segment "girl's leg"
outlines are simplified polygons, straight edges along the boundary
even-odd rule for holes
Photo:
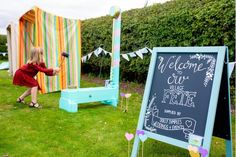
[[[43,107],[37,103],[37,98],[38,86],[35,87],[32,87],[31,90],[31,101],[32,101],[29,105],[30,107],[41,108]]]
[[[31,100],[33,103],[37,103],[37,98],[38,86],[34,86],[36,87],[32,87],[31,90]]]
[[[24,103],[24,98],[31,94],[31,89],[27,89],[18,99],[17,97],[17,102],[20,103]]]
[[[24,100],[24,98],[30,95],[31,93],[31,89],[32,88],[28,89],[19,97],[19,99]]]

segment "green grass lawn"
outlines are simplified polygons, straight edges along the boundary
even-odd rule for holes
[[[127,141],[124,136],[126,132],[134,133],[136,129],[142,99],[142,95],[131,91],[132,95],[129,101],[129,109],[128,113],[122,112],[120,108],[116,108],[97,103],[93,103],[80,105],[78,113],[69,113],[58,108],[59,102],[60,92],[41,95],[38,96],[39,102],[43,105],[43,109],[34,109],[30,108],[25,105],[16,103],[16,98],[26,89],[22,87],[13,86],[11,78],[6,71],[0,71],[0,156],[7,155],[10,157],[68,157],[127,157]],[[149,139],[145,142],[144,151],[144,157],[186,157],[190,156],[187,150]],[[221,157],[225,156],[225,149],[224,140],[213,137],[210,155],[212,157]],[[96,86],[96,84],[83,80],[81,84],[83,87],[92,86]],[[235,139],[235,129],[233,126],[233,139]],[[29,103],[31,99],[27,98],[25,102]],[[233,117],[233,124],[235,124],[235,118]],[[131,86],[136,86],[133,82]],[[131,145],[132,147],[133,140],[131,140]]]

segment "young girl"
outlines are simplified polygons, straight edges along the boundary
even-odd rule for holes
[[[29,87],[29,89],[24,92],[17,100],[17,102],[22,103],[24,103],[24,98],[30,95],[31,95],[31,102],[29,105],[29,107],[34,107],[39,108],[43,107],[37,103],[37,93],[38,89],[41,89],[37,81],[34,77],[36,76],[39,71],[44,73],[49,76],[53,76],[58,74],[60,70],[59,68],[52,69],[52,68],[47,69],[44,62],[43,61],[43,49],[38,47],[36,48],[32,48],[30,54],[30,59],[26,62],[28,63],[24,65],[16,71],[13,80],[13,84],[16,85]]]

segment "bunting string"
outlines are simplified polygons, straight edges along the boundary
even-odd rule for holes
[[[143,55],[148,53],[152,53],[152,50],[150,48],[146,47],[143,48],[133,52],[131,52],[120,54],[122,58],[128,61],[130,61],[130,58],[139,57],[142,59],[143,59]],[[94,56],[99,57],[100,54],[102,54],[106,56],[108,53],[110,57],[112,55],[111,52],[109,52],[100,47],[98,47],[98,48],[91,52],[86,55],[85,55],[81,58],[82,62],[83,63],[84,63],[90,59],[92,55],[96,55]]]

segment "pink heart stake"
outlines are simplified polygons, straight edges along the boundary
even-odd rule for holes
[[[208,150],[201,147],[199,147],[199,152],[201,153],[202,157],[206,157],[208,154]]]
[[[132,134],[126,133],[125,132],[125,136],[128,141],[132,140],[134,137],[135,136],[131,133]]]
[[[129,157],[130,153],[130,142],[134,137],[134,135],[132,133],[130,134],[126,132],[125,135],[125,136],[128,141],[128,157]]]

